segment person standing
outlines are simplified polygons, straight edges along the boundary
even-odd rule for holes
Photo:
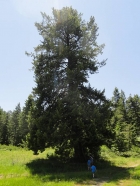
[[[91,164],[93,164],[93,158],[94,157],[90,156]]]
[[[87,163],[88,169],[89,170],[91,170],[91,159],[88,159]]]
[[[93,158],[90,154],[89,157],[89,158],[87,162],[88,170],[91,170],[91,166],[93,163]]]
[[[96,171],[96,167],[92,164],[91,169],[92,175],[93,173],[93,177],[94,179],[94,175]]]

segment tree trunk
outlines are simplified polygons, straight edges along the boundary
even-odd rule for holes
[[[82,145],[79,141],[77,145],[75,145],[74,150],[74,159],[78,162],[85,162],[86,160],[85,155],[83,150]]]

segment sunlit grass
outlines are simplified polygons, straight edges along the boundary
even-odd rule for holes
[[[139,186],[140,184],[140,154],[136,156],[126,157],[119,156],[116,154],[110,151],[107,147],[103,146],[102,149],[102,157],[104,157],[104,159],[110,162],[113,167],[107,167],[106,170],[107,174],[105,175],[108,176],[108,180],[102,185],[105,186],[114,186],[118,185],[125,186]],[[103,173],[103,171],[100,172]]]
[[[62,165],[58,162],[55,162],[47,161],[48,154],[49,156],[55,152],[51,149],[47,149],[45,152],[38,154],[40,155],[35,156],[32,151],[28,151],[22,148],[18,148],[10,146],[4,146],[0,145],[0,177],[0,186],[4,186],[2,185],[9,186],[30,186],[34,185],[41,186],[47,186],[51,185],[51,186],[55,185],[60,186],[58,185],[65,186],[73,186],[75,182],[82,182],[83,179],[85,175],[81,170],[78,174],[78,172],[69,172],[69,165]],[[75,167],[72,168],[75,169]]]
[[[68,182],[59,180],[55,182],[54,181],[50,182],[44,182],[41,180],[33,178],[25,178],[27,179],[20,177],[16,177],[18,178],[11,178],[0,180],[0,186],[57,186],[55,185],[60,186],[73,186],[74,184],[74,182]]]

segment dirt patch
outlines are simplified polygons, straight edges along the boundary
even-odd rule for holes
[[[75,186],[101,186],[105,183],[108,182],[109,178],[107,177],[102,178],[104,177],[100,178],[101,179],[97,178],[93,178],[93,180],[84,181],[83,183],[79,184],[75,184]]]
[[[138,164],[134,164],[128,167],[133,168],[134,168],[140,165]]]

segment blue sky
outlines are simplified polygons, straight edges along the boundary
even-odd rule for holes
[[[34,77],[33,71],[29,71],[32,67],[32,58],[25,56],[25,51],[33,52],[34,48],[39,44],[41,39],[34,24],[36,22],[41,22],[42,18],[40,12],[45,12],[50,15],[53,7],[60,9],[65,6],[71,6],[83,14],[83,19],[89,20],[90,16],[94,16],[99,29],[98,43],[100,44],[105,43],[105,49],[99,59],[108,59],[106,65],[100,69],[98,74],[92,75],[89,80],[92,87],[102,90],[105,89],[105,94],[108,99],[112,97],[114,88],[117,87],[125,92],[126,96],[137,94],[140,95],[140,87],[139,89],[140,81],[140,27],[140,0],[0,0],[0,106],[4,111],[13,110],[19,102],[22,108],[26,100],[35,85],[33,75]]]

